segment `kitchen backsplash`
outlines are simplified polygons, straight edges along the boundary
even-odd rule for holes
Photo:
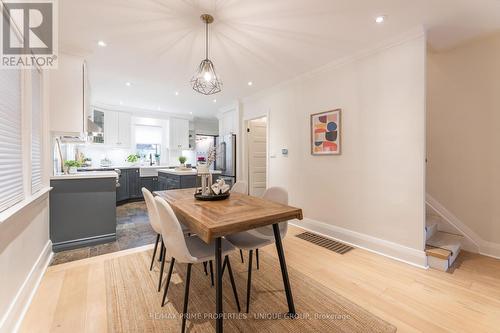
[[[106,158],[110,160],[112,165],[122,165],[126,164],[126,159],[129,155],[134,153],[131,149],[111,148],[100,147],[90,146],[79,146],[79,151],[84,154],[84,156],[92,159],[92,167],[99,167],[101,160]]]

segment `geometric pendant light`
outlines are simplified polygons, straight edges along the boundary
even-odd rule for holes
[[[214,19],[211,15],[207,14],[203,14],[200,18],[205,23],[206,27],[205,59],[201,61],[196,72],[192,78],[190,82],[194,90],[202,94],[206,95],[210,95],[215,94],[221,91],[223,86],[222,82],[215,72],[215,68],[212,62],[209,58],[209,30],[208,25],[213,23]]]

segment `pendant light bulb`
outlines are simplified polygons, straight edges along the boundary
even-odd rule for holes
[[[205,80],[205,81],[210,82],[212,78],[212,76],[210,72],[206,71],[203,76]]]

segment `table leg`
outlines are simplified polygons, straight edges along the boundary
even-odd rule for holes
[[[215,255],[216,277],[216,333],[223,333],[223,314],[222,291],[222,259],[221,238],[219,237],[215,239]]]
[[[287,269],[282,243],[280,232],[278,224],[273,224],[273,229],[275,238],[275,242],[280,263],[281,271],[286,294],[287,301],[289,309],[289,316],[293,318],[296,317],[296,313],[293,298],[290,284]]]

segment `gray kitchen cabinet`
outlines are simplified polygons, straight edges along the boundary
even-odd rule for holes
[[[167,190],[167,178],[159,173],[158,178],[158,190],[161,191]]]
[[[114,241],[116,237],[116,177],[108,178],[82,179],[71,179],[51,180],[50,185],[53,189],[50,193],[50,238],[55,252],[100,244]]]
[[[128,176],[128,194],[130,199],[135,199],[140,198],[142,197],[142,193],[140,183],[140,176],[138,167],[133,169],[129,169],[127,170]]]
[[[158,190],[158,177],[141,177],[140,180],[141,186],[140,184],[141,189],[144,187],[150,191],[152,192]]]
[[[119,182],[120,186],[116,188],[116,201],[118,202],[122,201],[127,200],[129,199],[128,186],[128,170],[126,169],[122,169],[120,174],[119,177]]]
[[[116,202],[124,203],[130,200],[134,200],[135,201],[143,198],[142,190],[143,186],[152,192],[164,188],[162,188],[159,182],[159,177],[151,176],[153,177],[140,177],[140,173],[139,168],[125,168],[121,170],[121,174],[119,178],[120,187],[118,187],[116,191],[117,195]]]
[[[158,190],[171,190],[176,189],[193,188],[197,186],[197,175],[176,175],[164,172],[159,172],[159,177],[158,175],[159,183]]]

